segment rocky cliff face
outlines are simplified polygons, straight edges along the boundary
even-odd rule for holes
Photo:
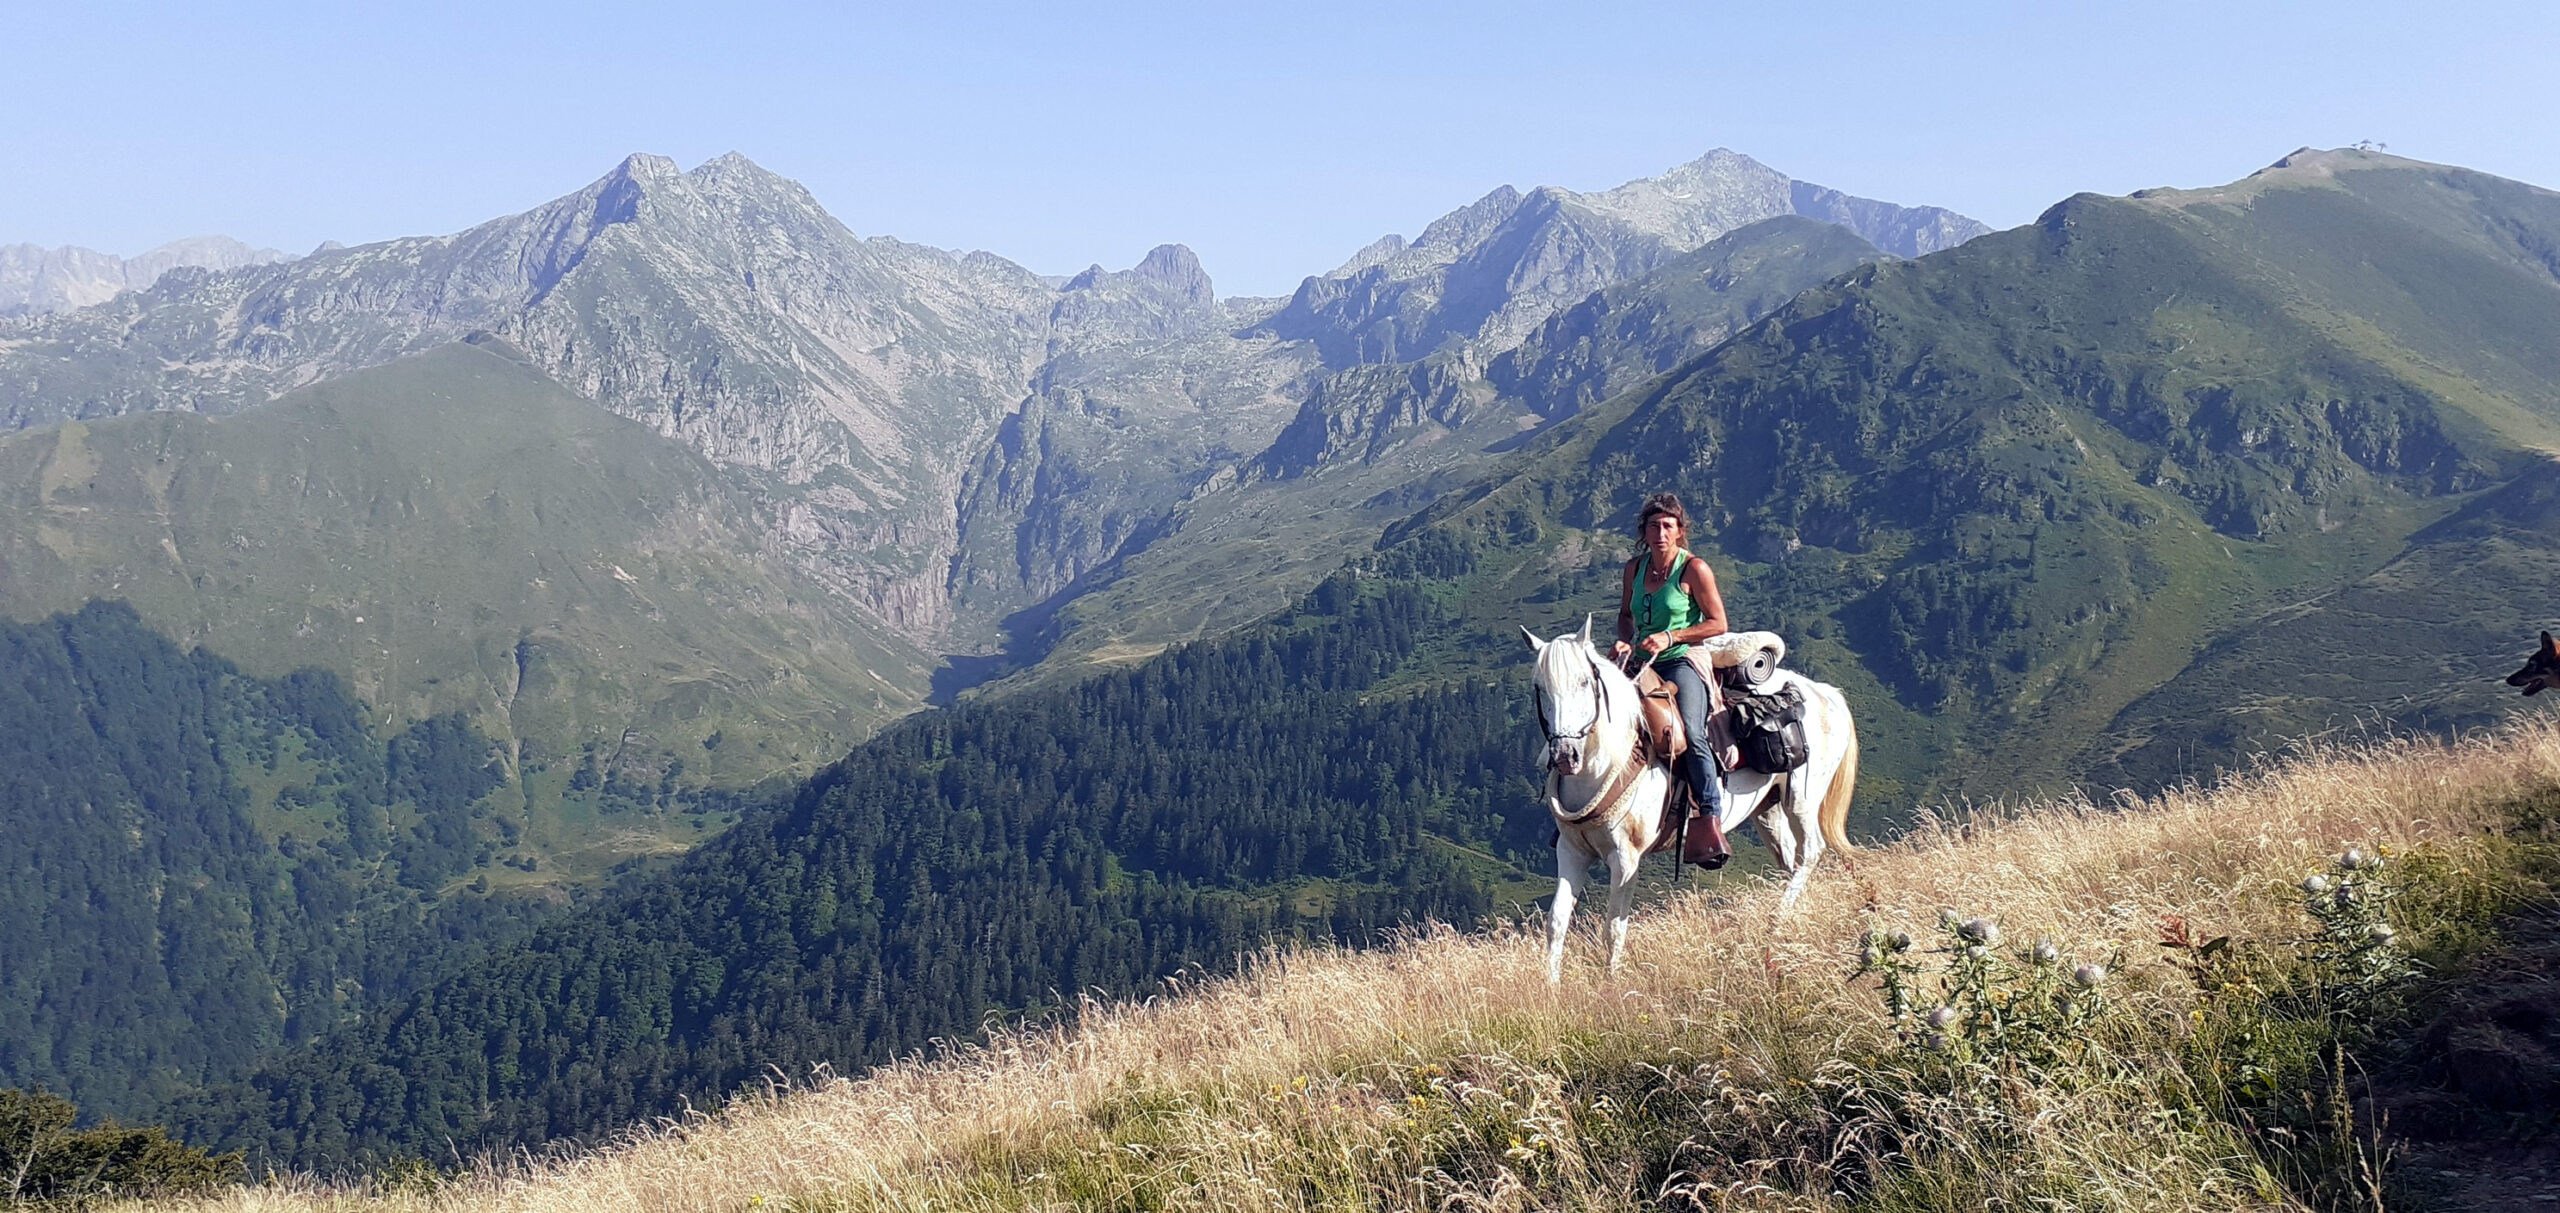
[[[1925,250],[1979,228],[1956,217],[1852,199],[1798,183],[1728,152],[1603,194],[1503,189],[1430,225],[1416,242],[1387,238],[1283,301],[1222,301],[1188,249],[1164,245],[1133,268],[1046,279],[1003,259],[856,236],[797,185],[732,154],[685,172],[666,159],[638,154],[578,193],[456,234],[321,251],[297,261],[177,272],[79,311],[0,321],[0,424],[17,427],[152,409],[224,413],[483,331],[503,337],[568,387],[703,452],[751,490],[779,544],[881,626],[938,652],[980,651],[999,643],[1005,618],[1079,592],[1154,538],[1179,528],[1178,506],[1253,469],[1286,476],[1346,451],[1374,457],[1404,425],[1465,426],[1490,362],[1599,290],[1658,271],[1738,225],[1815,206],[1894,248]]]
[[[684,173],[660,157],[634,156],[584,191],[453,236],[399,240],[223,274],[181,274],[93,309],[19,322],[0,336],[0,414],[16,425],[159,408],[231,413],[291,389],[486,330],[507,337],[563,382],[624,415],[685,441],[762,488],[776,527],[813,570],[896,628],[930,638],[951,625],[943,586],[962,473],[1046,359],[1052,286],[1004,260],[854,236],[796,185],[731,155]]]
[[[218,271],[289,260],[291,255],[272,249],[258,249],[224,236],[201,236],[170,242],[130,259],[73,246],[48,249],[30,244],[0,246],[0,317],[67,311],[103,302],[125,291],[149,288],[168,270],[185,267]]]
[[[1265,445],[1296,410],[1315,363],[1311,349],[1267,335],[1236,335],[1237,319],[1219,299],[1189,249],[1162,245],[1130,271],[1113,273],[1094,267],[1067,282],[1050,309],[1048,354],[1020,411],[1007,418],[962,485],[949,590],[959,616],[979,622],[973,641],[990,641],[1008,612],[1056,598],[1164,530],[1167,513],[1197,487]]]

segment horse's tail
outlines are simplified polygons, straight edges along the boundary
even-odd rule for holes
[[[1856,849],[1845,836],[1845,825],[1858,772],[1859,745],[1853,718],[1846,709],[1845,701],[1835,699],[1843,725],[1845,748],[1840,764],[1833,774],[1819,812],[1819,826],[1827,846],[1846,852]]]

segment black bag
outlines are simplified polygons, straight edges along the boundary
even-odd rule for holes
[[[1804,723],[1806,705],[1800,688],[1790,685],[1767,695],[1732,695],[1733,734],[1742,767],[1777,775],[1803,766],[1809,759],[1809,746]]]

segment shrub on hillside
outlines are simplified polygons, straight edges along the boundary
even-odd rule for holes
[[[109,1122],[94,1128],[74,1131],[77,1107],[69,1100],[42,1090],[0,1089],[0,1179],[10,1203],[75,1204],[112,1196],[167,1195],[203,1191],[238,1180],[243,1162],[238,1153],[217,1156],[170,1139],[163,1127],[128,1127]]]

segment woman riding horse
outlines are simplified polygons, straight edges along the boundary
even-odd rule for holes
[[[1681,766],[1710,812],[1701,816],[1716,854],[1723,854],[1721,829],[1749,822],[1757,826],[1786,882],[1775,909],[1782,915],[1793,909],[1825,851],[1849,848],[1845,825],[1859,765],[1854,721],[1839,689],[1789,669],[1775,669],[1765,680],[1774,695],[1800,699],[1805,752],[1782,773],[1745,766],[1720,779],[1706,750],[1708,685],[1690,660],[1691,647],[1728,631],[1712,571],[1684,547],[1688,519],[1678,499],[1666,492],[1647,499],[1638,518],[1645,547],[1624,569],[1616,653],[1621,661],[1641,654],[1680,690],[1680,713],[1693,740]],[[1548,912],[1547,969],[1550,982],[1561,981],[1565,940],[1596,861],[1607,862],[1609,966],[1614,972],[1622,961],[1632,902],[1633,882],[1643,858],[1665,840],[1671,777],[1649,752],[1641,689],[1594,644],[1589,616],[1578,633],[1543,639],[1523,626],[1520,633],[1533,654],[1531,688],[1543,737],[1541,793],[1554,823],[1558,888]]]
[[[1641,652],[1661,678],[1676,688],[1677,702],[1688,743],[1679,760],[1681,778],[1695,793],[1709,830],[1722,816],[1724,792],[1711,756],[1706,725],[1711,699],[1698,664],[1688,659],[1689,646],[1729,631],[1723,602],[1710,566],[1685,548],[1688,515],[1675,493],[1661,492],[1644,500],[1636,530],[1642,550],[1624,566],[1614,656],[1624,667],[1631,653]],[[1712,852],[1723,853],[1719,838]]]

